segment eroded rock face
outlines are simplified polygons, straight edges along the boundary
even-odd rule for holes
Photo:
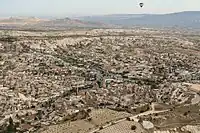
[[[149,121],[143,121],[142,124],[145,129],[150,130],[148,129],[153,129],[154,127],[153,123],[152,123]]]
[[[159,31],[121,30],[94,30],[88,31],[87,35],[81,32],[78,37],[75,33],[69,33],[65,32],[61,33],[51,33],[51,36],[45,33],[35,36],[40,33],[31,32],[23,33],[16,31],[10,41],[5,40],[0,43],[0,126],[3,128],[9,125],[7,123],[11,116],[14,124],[18,123],[16,130],[24,129],[33,132],[48,125],[55,124],[71,119],[81,119],[87,117],[87,113],[78,114],[74,111],[70,112],[69,110],[87,110],[88,107],[101,108],[110,108],[121,111],[126,111],[133,114],[145,112],[152,109],[151,103],[162,103],[167,105],[166,109],[171,109],[175,106],[183,105],[198,104],[200,94],[189,87],[187,83],[198,85],[200,82],[200,76],[199,72],[200,68],[199,45],[199,41],[193,39],[189,36],[186,38],[181,35],[177,36],[170,33],[161,34]]]

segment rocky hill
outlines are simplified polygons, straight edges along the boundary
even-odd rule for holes
[[[37,30],[46,29],[56,29],[61,30],[59,29],[76,28],[109,28],[114,27],[114,26],[110,24],[106,24],[99,22],[82,21],[77,19],[63,18],[65,19],[52,19],[54,20],[41,19],[33,17],[25,18],[11,17],[7,19],[0,19],[0,25],[1,29],[17,29],[21,30],[26,29],[33,29]]]
[[[45,21],[44,19],[40,19],[35,17],[9,17],[11,18],[4,19],[0,19],[0,25],[21,25],[34,24]]]

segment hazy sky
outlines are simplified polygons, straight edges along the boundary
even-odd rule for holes
[[[190,10],[191,11],[196,11],[200,10],[200,0],[0,0],[0,15],[8,16],[17,15],[27,15],[36,16],[40,15],[40,16],[44,15],[57,16],[64,16],[73,14],[80,15],[106,14],[132,13],[166,13],[171,12],[186,11]],[[144,2],[144,7],[140,8],[138,4],[141,2]]]

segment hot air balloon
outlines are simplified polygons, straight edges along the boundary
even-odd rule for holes
[[[140,7],[142,8],[144,5],[144,3],[139,3]]]

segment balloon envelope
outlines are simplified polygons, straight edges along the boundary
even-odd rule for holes
[[[139,3],[140,7],[143,7],[144,3],[140,3],[140,5]]]

